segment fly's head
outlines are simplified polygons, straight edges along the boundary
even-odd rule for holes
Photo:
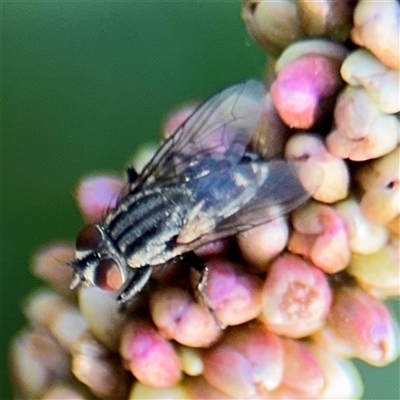
[[[77,237],[76,246],[75,258],[71,263],[74,273],[70,288],[74,289],[81,284],[85,286],[96,286],[104,290],[113,292],[118,291],[122,288],[128,277],[129,272],[124,259],[120,257],[110,241],[106,236],[102,228],[98,225],[88,225],[81,229]]]

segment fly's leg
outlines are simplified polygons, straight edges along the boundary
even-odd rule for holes
[[[139,292],[140,292],[150,277],[151,273],[151,266],[145,266],[135,270],[133,277],[129,281],[117,298],[118,304],[122,305],[126,303],[131,299]]]
[[[129,166],[126,171],[129,184],[131,184],[135,183],[139,175],[133,166]]]
[[[204,290],[207,284],[208,268],[204,264],[200,257],[193,252],[189,252],[182,257],[183,261],[188,263],[195,271],[199,273],[200,277],[195,287],[196,291],[200,297],[202,302],[206,307],[215,322],[221,329],[226,328],[220,322],[217,317],[213,309],[210,305]]]

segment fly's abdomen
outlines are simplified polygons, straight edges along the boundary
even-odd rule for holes
[[[172,258],[168,246],[179,233],[182,227],[186,209],[190,206],[190,198],[185,187],[161,187],[136,194],[126,196],[106,221],[105,230],[116,248],[123,256],[132,268],[137,268],[147,265],[153,265],[165,262]]]

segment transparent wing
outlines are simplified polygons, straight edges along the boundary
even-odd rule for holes
[[[201,162],[205,157],[219,155],[227,155],[232,164],[240,160],[257,126],[261,114],[263,99],[265,92],[263,85],[257,81],[252,80],[227,88],[198,107],[188,119],[178,128],[176,132],[167,139],[144,169],[133,186],[144,187],[154,182],[172,182],[188,168],[192,168]]]
[[[318,173],[314,173],[311,179],[305,180],[306,184],[301,182],[303,181],[301,163],[281,161],[270,161],[265,163],[268,167],[268,174],[266,179],[257,189],[251,199],[244,204],[233,213],[224,219],[217,221],[213,229],[203,229],[203,227],[210,226],[211,217],[210,213],[204,213],[201,219],[194,220],[192,226],[187,226],[180,236],[182,238],[191,238],[190,242],[196,247],[211,241],[236,234],[270,221],[278,217],[288,213],[306,201],[318,188],[322,180],[322,170]],[[228,211],[231,206],[231,202],[235,202],[242,194],[243,188],[238,186],[235,193],[233,189],[225,199],[225,206]],[[191,232],[197,232],[199,233],[195,239]]]

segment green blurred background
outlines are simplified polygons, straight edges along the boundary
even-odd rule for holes
[[[263,72],[264,56],[248,37],[240,17],[240,1],[223,1],[95,2],[3,2],[2,7],[3,58],[2,73],[3,127],[1,139],[2,158],[1,273],[1,345],[0,400],[12,398],[7,369],[7,347],[12,335],[26,324],[20,310],[21,300],[39,284],[29,273],[30,257],[36,249],[58,239],[72,240],[82,223],[72,196],[74,185],[83,174],[94,171],[120,171],[136,147],[144,142],[157,139],[161,121],[169,110],[190,99],[203,98],[230,84],[253,77],[260,78]],[[376,369],[360,364],[366,387],[365,398],[374,399],[399,398],[399,363],[384,369]]]

